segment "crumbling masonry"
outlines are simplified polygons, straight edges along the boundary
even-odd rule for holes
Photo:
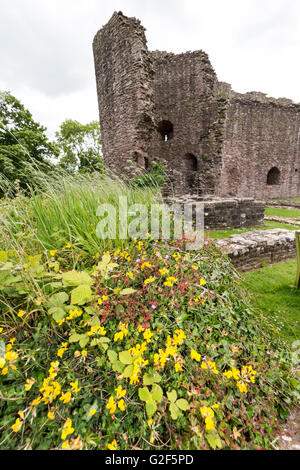
[[[219,82],[206,53],[201,51],[178,54],[148,50],[144,29],[138,20],[126,17],[120,12],[114,14],[110,20],[96,35],[93,43],[104,158],[107,166],[121,175],[132,175],[137,167],[150,168],[152,161],[162,162],[166,169],[166,192],[180,195],[189,193],[198,196],[213,195],[223,197],[252,197],[258,199],[295,197],[300,195],[300,106],[287,99],[272,99],[261,93],[254,92],[243,94],[235,93],[228,84]]]

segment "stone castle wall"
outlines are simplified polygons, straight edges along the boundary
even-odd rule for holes
[[[152,79],[154,73],[149,53],[147,49],[144,29],[136,18],[127,18],[121,14],[115,13],[107,24],[96,34],[93,44],[96,77],[104,159],[107,166],[120,175],[131,173],[131,163],[134,161],[143,166],[151,135],[154,131],[154,109]]]
[[[114,14],[110,21],[96,35],[93,44],[104,158],[107,166],[120,175],[133,176],[139,168],[150,169],[152,160],[164,163],[166,170],[165,194],[183,194],[251,197],[262,199],[277,197],[288,197],[300,195],[300,106],[286,99],[274,100],[261,93],[238,94],[232,91],[229,84],[219,82],[206,53],[202,51],[174,54],[148,50],[144,29],[138,20],[126,17],[120,12]]]
[[[229,100],[227,107],[222,154],[223,160],[222,176],[218,190],[218,194],[223,196],[236,195],[240,197],[249,196],[264,199],[279,197],[294,197],[300,194],[300,106],[293,103],[289,100],[275,100],[258,93],[249,93],[244,95],[235,93]],[[279,170],[279,180],[274,184],[267,184],[267,176],[272,167]]]

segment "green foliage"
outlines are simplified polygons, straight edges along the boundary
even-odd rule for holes
[[[2,182],[1,186],[8,182],[14,182],[18,180],[21,188],[26,189],[28,185],[34,184],[32,167],[36,168],[45,173],[49,173],[54,168],[49,158],[56,158],[59,152],[56,146],[49,141],[45,133],[46,129],[33,120],[31,113],[23,106],[19,100],[9,93],[0,92],[0,175]],[[4,192],[4,188],[0,189],[0,194]]]
[[[300,321],[299,317],[300,291],[295,288],[295,277],[297,266],[296,260],[286,262],[277,264],[270,266],[245,274],[245,286],[249,289],[252,294],[251,302],[258,310],[263,312],[272,324],[274,329],[280,333],[281,337],[290,343],[299,339],[300,335]]]
[[[62,174],[55,173],[49,177],[38,175],[42,190],[34,192],[30,198],[18,197],[12,201],[8,199],[1,202],[0,211],[0,246],[4,249],[8,249],[13,245],[18,252],[39,253],[46,249],[51,250],[62,249],[66,244],[71,243],[73,248],[67,250],[70,258],[74,261],[88,257],[92,263],[91,255],[95,257],[100,250],[110,249],[118,244],[121,248],[126,241],[99,240],[95,230],[100,219],[97,215],[97,209],[101,203],[110,204],[116,208],[118,221],[119,196],[126,196],[129,205],[136,203],[144,203],[149,207],[151,203],[161,203],[161,198],[158,190],[153,188],[133,188],[121,181],[97,174],[74,175],[67,175],[62,172]],[[60,261],[58,256],[56,263]],[[78,248],[75,252],[74,247]]]
[[[163,186],[165,180],[164,177],[164,167],[161,163],[157,162],[152,162],[151,165],[151,170],[147,172],[143,172],[143,173],[139,175],[131,181],[131,185],[134,187],[142,187],[140,188],[149,187],[159,187]]]
[[[76,121],[68,119],[61,124],[59,132],[56,133],[57,143],[61,152],[61,156],[59,164],[62,168],[71,173],[75,173],[77,170],[81,173],[86,173],[97,172],[104,173],[104,164],[102,156],[101,141],[100,126],[98,121],[93,121],[87,124],[82,124]]]
[[[300,210],[298,209],[290,209],[274,207],[267,207],[265,211],[265,215],[270,216],[284,217],[291,218],[300,218]]]
[[[1,390],[0,415],[1,449],[104,449],[114,447],[121,449],[243,449],[270,448],[277,430],[278,417],[285,418],[296,397],[298,383],[290,369],[291,355],[264,317],[250,308],[247,299],[239,284],[239,277],[226,258],[210,247],[197,252],[185,252],[183,243],[156,242],[150,239],[143,242],[126,241],[126,248],[101,251],[92,266],[76,257],[78,250],[67,243],[64,248],[29,256],[13,249],[0,251],[0,335],[0,374]],[[93,296],[79,307],[72,304],[72,292],[80,286],[90,287]],[[104,277],[97,264],[108,266],[112,259],[117,266]],[[168,275],[174,276],[174,284],[170,286],[166,281]],[[150,276],[155,280],[151,283],[144,283]],[[128,295],[119,295],[125,289]]]

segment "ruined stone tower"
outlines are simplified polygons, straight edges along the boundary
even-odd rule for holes
[[[93,45],[104,158],[107,166],[118,174],[131,176],[137,168],[150,168],[152,160],[162,162],[166,169],[166,188],[176,194],[183,194],[231,196],[250,196],[258,198],[300,196],[300,107],[289,100],[268,98],[260,93],[238,94],[232,91],[230,85],[219,83],[206,53],[201,51],[178,54],[148,50],[144,29],[138,20],[126,17],[120,12],[114,14],[110,20],[95,36]]]

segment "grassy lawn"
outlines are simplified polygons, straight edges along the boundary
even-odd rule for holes
[[[245,274],[245,279],[244,283],[253,295],[252,297],[254,305],[267,316],[273,325],[280,333],[280,337],[290,343],[300,339],[300,289],[295,289],[296,265],[296,260],[285,262],[271,266],[265,267],[253,272]]]
[[[267,230],[275,228],[279,228],[291,230],[299,230],[300,228],[300,227],[295,226],[286,224],[279,223],[272,221],[265,221],[264,227],[260,228],[255,227],[242,229],[220,230],[216,230],[209,232],[209,234],[210,238],[215,239],[229,238],[231,235],[235,234],[239,234],[251,231],[258,230]]]
[[[294,209],[287,209],[272,207],[268,207],[265,211],[265,215],[268,216],[286,217],[295,218],[300,217],[300,210]]]

